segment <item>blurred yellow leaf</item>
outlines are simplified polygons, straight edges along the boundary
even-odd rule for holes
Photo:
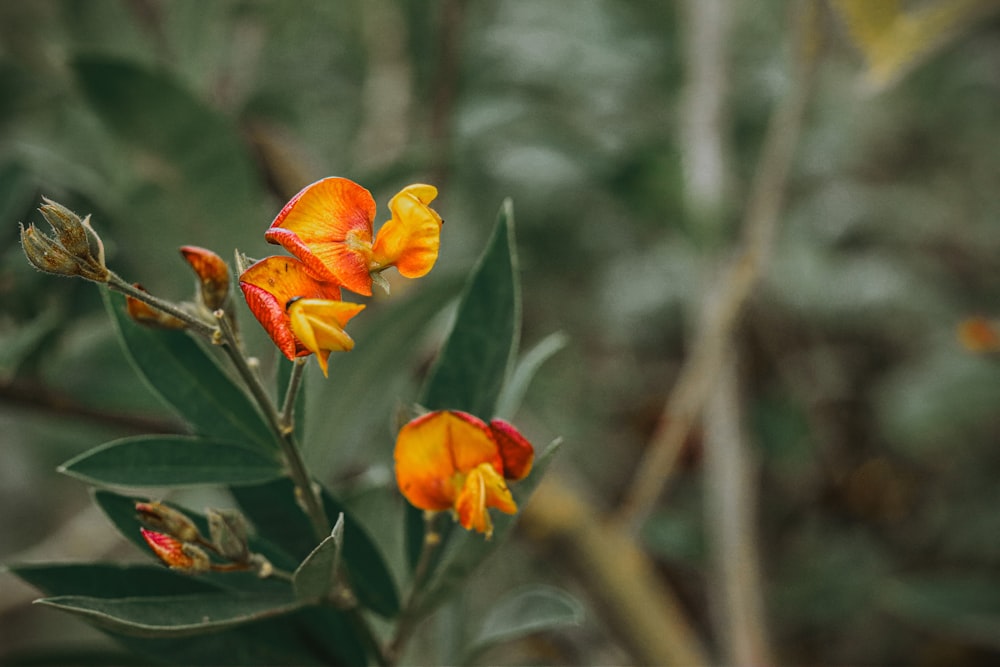
[[[981,17],[1000,8],[996,0],[934,0],[910,9],[902,8],[899,0],[833,0],[833,4],[847,25],[852,39],[867,61],[866,83],[875,90],[884,89],[899,79],[909,70]]]

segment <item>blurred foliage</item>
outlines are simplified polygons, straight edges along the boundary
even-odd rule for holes
[[[387,500],[371,491],[390,485],[391,408],[414,388],[445,323],[419,292],[455,293],[455,273],[472,265],[504,196],[517,203],[526,350],[551,331],[564,330],[570,344],[544,365],[518,417],[535,443],[566,436],[562,469],[584,481],[605,508],[619,498],[660,412],[685,348],[684,333],[709,271],[703,234],[684,217],[676,112],[683,83],[679,43],[684,30],[673,3],[654,1],[537,2],[392,0],[281,3],[262,0],[38,0],[0,3],[0,293],[0,419],[5,433],[0,485],[1,560],[39,541],[88,502],[76,483],[56,477],[53,467],[99,442],[138,432],[125,418],[169,419],[125,363],[93,287],[35,273],[17,248],[16,221],[32,221],[42,193],[94,217],[118,273],[168,297],[184,294],[191,279],[174,254],[182,243],[264,255],[260,233],[293,190],[326,174],[346,175],[369,186],[380,206],[404,183],[428,179],[440,186],[445,224],[440,265],[412,299],[401,282],[357,334],[357,356],[343,362],[345,374],[381,373],[394,394],[335,403],[336,383],[308,382],[307,440],[333,429],[344,438],[334,450],[308,452],[359,517],[379,517]],[[1000,314],[1000,23],[995,11],[964,20],[961,39],[937,39],[918,61],[871,86],[871,51],[856,43],[858,2],[825,4],[832,45],[823,58],[773,263],[739,333],[747,368],[752,433],[760,461],[760,534],[770,631],[782,663],[992,664],[1000,566],[1000,371],[996,359],[970,356],[955,343],[955,324],[971,313]],[[784,2],[741,4],[732,27],[729,109],[738,191],[745,191],[769,113],[788,85]],[[647,545],[708,635],[699,442],[693,437],[683,457],[681,475],[644,531]],[[538,553],[515,543],[463,602],[477,613],[440,610],[441,631],[475,636],[486,606],[511,584],[543,580],[573,586]],[[100,656],[107,646],[44,609],[6,609],[0,635],[5,652],[86,640]],[[626,662],[606,631],[589,614],[585,625],[532,646],[529,662]],[[911,16],[940,1],[890,3]],[[387,532],[373,537],[384,550],[400,550]],[[259,346],[265,369],[275,361]]]

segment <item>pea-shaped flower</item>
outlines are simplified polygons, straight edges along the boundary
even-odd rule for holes
[[[437,197],[437,189],[431,185],[416,184],[407,186],[389,201],[391,218],[382,225],[377,234],[373,233],[376,205],[369,191],[349,179],[329,177],[309,185],[292,198],[279,213],[264,236],[268,242],[280,245],[299,259],[318,280],[338,283],[358,294],[371,295],[373,278],[379,280],[381,271],[394,265],[403,276],[410,278],[421,277],[430,271],[438,256],[442,219],[428,204]]]
[[[534,454],[532,445],[509,423],[495,418],[488,424],[470,414],[457,411],[435,411],[408,422],[398,433],[395,450],[396,478],[400,490],[410,503],[421,509],[434,511],[453,510],[464,528],[484,533],[488,539],[492,535],[493,525],[487,509],[491,507],[511,515],[518,509],[505,481],[522,479],[530,472]]]

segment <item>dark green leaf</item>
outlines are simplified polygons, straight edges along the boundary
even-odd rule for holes
[[[502,206],[491,239],[469,278],[459,304],[454,324],[423,388],[420,403],[430,410],[448,409],[462,410],[486,419],[494,417],[496,405],[516,351],[520,327],[520,295],[515,244],[512,204],[507,199]]]
[[[328,597],[335,590],[343,546],[344,516],[341,512],[329,536],[314,549],[294,573],[293,585],[297,598],[304,600],[321,600]]]
[[[60,471],[90,483],[131,487],[167,486],[174,487],[204,484],[254,484],[282,477],[283,469],[276,457],[269,453],[232,443],[195,437],[150,435],[126,438],[110,442],[84,453],[62,465]]]
[[[496,645],[518,639],[539,632],[582,623],[584,616],[583,607],[577,600],[564,591],[549,586],[538,586],[512,593],[492,606],[477,635],[466,651],[466,659],[462,661],[467,663],[476,655]]]
[[[255,444],[268,448],[275,447],[270,431],[248,397],[202,348],[188,335],[182,332],[156,330],[134,323],[126,312],[124,296],[103,292],[104,299],[127,355],[137,371],[157,396],[191,424],[198,434],[238,443]]]
[[[259,535],[281,546],[300,561],[310,554],[317,545],[311,525],[294,500],[294,486],[289,480],[283,479],[261,485],[237,487],[230,490],[249,520],[255,525]],[[399,598],[393,577],[381,553],[364,528],[343,505],[324,490],[324,504],[328,518],[343,513],[345,518],[343,560],[349,582],[362,605],[381,615],[389,617],[399,612]]]
[[[493,511],[492,515],[494,527],[493,538],[487,541],[481,533],[457,529],[452,531],[451,538],[444,549],[434,574],[419,596],[418,610],[423,614],[428,613],[460,587],[478,566],[498,548],[515,525],[517,515],[509,515]],[[526,479],[510,484],[511,491],[519,508],[523,507],[541,479],[562,441],[556,440],[548,446],[542,454],[537,457],[531,473]]]
[[[213,593],[109,599],[85,596],[62,596],[40,599],[38,603],[82,616],[99,627],[127,635],[149,637],[180,637],[215,632],[259,620],[291,613],[303,605],[289,595],[260,595],[225,593]]]
[[[139,565],[123,565],[104,563],[74,564],[53,564],[10,565],[9,571],[49,596],[84,596],[108,598],[154,596],[219,591],[218,586],[159,566]]]

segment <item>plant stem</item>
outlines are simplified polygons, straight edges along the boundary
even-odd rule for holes
[[[425,526],[424,539],[421,551],[414,573],[413,583],[407,600],[399,617],[394,636],[385,652],[389,665],[396,663],[400,656],[403,646],[415,628],[419,617],[417,609],[417,602],[431,570],[431,564],[437,550],[442,542],[437,520],[442,513],[427,511],[425,515]]]
[[[294,414],[295,404],[302,381],[306,358],[299,357],[294,360],[292,370],[288,382],[284,398],[280,417],[283,428],[291,431],[294,427]]]
[[[296,495],[312,524],[317,539],[321,541],[329,535],[330,527],[319,492],[313,485],[295,441],[293,429],[284,427],[281,416],[267,392],[241,352],[235,334],[225,316],[224,311],[220,309],[214,312],[221,334],[221,343],[253,397],[260,407],[280,447],[291,478],[296,488]]]
[[[203,320],[180,308],[174,303],[156,297],[132,285],[113,272],[110,272],[107,284],[108,288],[139,300],[154,308],[173,316],[185,322],[190,329],[214,342],[219,330]]]

